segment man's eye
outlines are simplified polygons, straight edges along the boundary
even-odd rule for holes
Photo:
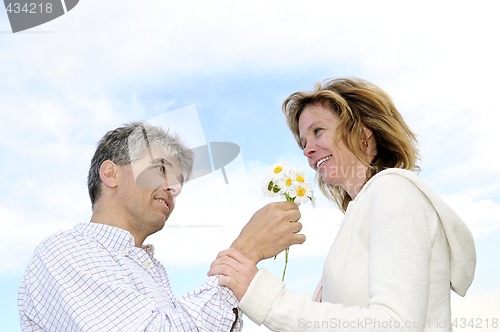
[[[167,173],[166,172],[166,168],[164,166],[158,165],[160,166],[155,166],[156,169],[163,174]]]

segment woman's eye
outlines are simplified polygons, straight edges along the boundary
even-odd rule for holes
[[[321,130],[324,130],[321,128],[315,128],[314,131],[313,131],[315,135],[318,135],[319,134]]]

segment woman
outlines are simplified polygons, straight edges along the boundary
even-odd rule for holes
[[[338,330],[451,331],[450,288],[463,297],[473,280],[476,258],[472,235],[461,219],[430,189],[412,171],[418,170],[416,163],[418,156],[415,137],[387,94],[375,85],[359,79],[342,78],[331,80],[317,86],[313,92],[295,92],[284,101],[283,108],[288,124],[310,165],[317,173],[319,185],[323,193],[345,213],[344,221],[326,259],[322,278],[312,299],[286,289],[280,279],[264,269],[257,270],[255,264],[234,248],[221,253],[212,265],[210,274],[220,274],[219,283],[231,288],[240,302],[240,309],[257,324],[264,324],[273,331]]]

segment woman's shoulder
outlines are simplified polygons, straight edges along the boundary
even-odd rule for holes
[[[394,168],[387,168],[375,174],[368,182],[381,178],[385,178],[385,179],[389,178],[398,179],[406,179],[412,181],[418,181],[419,179],[418,175],[413,171],[407,170],[408,169]]]
[[[376,189],[380,190],[387,189],[391,189],[392,191],[400,189],[403,190],[414,189],[420,191],[422,187],[426,187],[425,183],[419,178],[417,174],[409,170],[396,168],[389,168],[379,172],[369,179],[363,188],[363,191],[372,191],[369,189]]]

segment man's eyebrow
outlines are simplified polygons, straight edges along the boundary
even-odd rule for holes
[[[173,164],[169,161],[167,159],[163,158],[159,157],[161,158],[156,158],[151,160],[150,163],[151,164],[166,164],[168,166],[173,166]]]

